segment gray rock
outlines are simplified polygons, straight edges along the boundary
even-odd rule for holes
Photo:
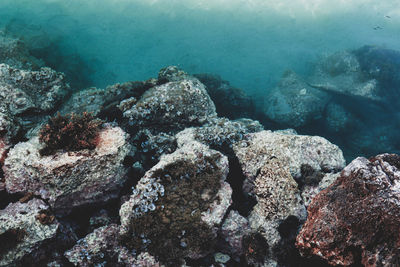
[[[157,80],[154,79],[142,82],[128,82],[121,84],[118,83],[107,87],[105,89],[93,88],[88,88],[75,93],[71,97],[63,106],[60,111],[61,114],[65,114],[74,112],[79,114],[85,112],[91,112],[95,116],[102,112],[106,112],[114,108],[123,100],[130,97],[138,98],[148,89],[157,85]]]
[[[0,91],[1,113],[0,118],[9,118],[10,123],[15,121],[26,131],[39,125],[46,119],[48,115],[52,114],[60,103],[69,92],[69,85],[65,83],[63,74],[55,72],[49,68],[42,68],[37,71],[30,71],[13,68],[5,64],[0,64]]]
[[[306,81],[305,81],[293,72],[289,71],[284,74],[284,75],[277,88],[275,88],[266,96],[264,106],[264,111],[267,117],[279,124],[294,127],[299,127],[304,126],[322,117],[323,110],[329,99],[329,95],[323,91],[315,89],[308,85]]]
[[[259,122],[248,119],[242,119],[231,121],[225,118],[217,118],[211,120],[209,123],[201,127],[187,128],[176,135],[178,147],[180,147],[189,142],[195,140],[209,146],[214,149],[216,149],[226,154],[231,154],[233,144],[243,139],[245,134],[257,132],[263,130],[263,126]]]
[[[161,262],[179,264],[184,257],[197,259],[206,255],[212,251],[212,245],[216,238],[218,229],[227,210],[230,205],[232,191],[229,185],[225,181],[228,171],[228,159],[220,153],[211,149],[197,142],[192,142],[186,144],[173,153],[162,157],[159,163],[149,170],[139,182],[129,200],[122,205],[120,210],[121,226],[121,235],[126,245],[138,251],[146,251],[159,258]],[[174,244],[180,244],[179,248]]]
[[[3,168],[6,181],[6,188],[9,193],[25,192],[31,192],[47,200],[57,214],[67,214],[75,207],[90,204],[101,203],[118,196],[119,191],[126,180],[126,170],[123,164],[123,160],[130,150],[130,146],[127,142],[127,134],[117,127],[107,127],[99,133],[99,145],[93,150],[85,150],[74,152],[61,152],[48,156],[40,156],[39,151],[42,147],[36,136],[27,142],[17,144],[9,153]]]
[[[323,178],[318,184],[314,185],[306,185],[302,188],[301,192],[301,196],[303,200],[306,207],[308,207],[310,204],[312,200],[318,193],[327,188],[340,176],[340,172],[336,173],[326,173]]]
[[[216,116],[215,106],[208,95],[203,85],[195,77],[174,82],[170,82],[151,88],[144,93],[140,99],[132,98],[127,99],[121,102],[119,106],[122,111],[125,118],[129,120],[129,124],[134,127],[146,127],[155,129],[163,132],[178,131],[191,126],[196,126],[205,124],[208,120]]]
[[[22,263],[28,264],[37,263],[39,259],[46,255],[48,247],[54,242],[60,225],[54,217],[50,218],[47,222],[40,221],[38,217],[41,211],[46,211],[50,208],[42,200],[34,199],[26,203],[20,203],[20,202],[9,204],[4,210],[0,210],[0,266],[10,266]]]

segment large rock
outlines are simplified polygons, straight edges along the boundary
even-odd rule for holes
[[[400,240],[400,195],[399,191],[400,177],[400,156],[393,154],[383,154],[370,159],[360,157],[351,162],[342,172],[340,177],[330,186],[315,197],[308,209],[308,218],[297,238],[297,245],[303,255],[309,256],[314,255],[324,259],[333,265],[342,265],[347,266],[351,265],[376,266],[398,266],[400,262],[399,244]]]
[[[264,110],[267,117],[277,123],[281,125],[292,127],[300,127],[309,124],[323,116],[323,110],[329,99],[328,94],[312,87],[296,74],[291,71],[287,71],[284,75],[278,86],[269,92],[269,94],[265,97]]]
[[[150,88],[142,95],[140,99],[132,98],[127,99],[121,102],[119,106],[123,113],[124,117],[129,120],[129,124],[135,127],[150,127],[165,132],[176,131],[181,130],[187,127],[201,125],[205,123],[211,118],[216,117],[215,105],[211,100],[206,91],[204,85],[194,78],[190,78],[172,82]]]
[[[163,263],[176,265],[185,257],[196,259],[201,258],[211,252],[216,239],[218,230],[231,201],[232,189],[225,181],[228,171],[228,159],[220,153],[211,149],[197,142],[190,142],[173,153],[162,157],[159,163],[147,172],[137,185],[128,201],[123,204],[120,210],[121,224],[121,235],[125,243],[129,248],[134,249],[138,252],[148,252],[157,257]]]
[[[10,121],[14,121],[21,126],[26,131],[39,125],[45,120],[46,116],[54,113],[56,108],[70,91],[69,85],[65,83],[63,74],[55,72],[49,68],[42,68],[37,71],[29,71],[14,68],[4,64],[0,64],[0,95],[1,109],[6,109],[0,113],[0,117],[9,117]],[[17,133],[12,134],[16,135]]]
[[[253,134],[247,134],[244,140],[234,145],[234,151],[239,160],[246,179],[243,184],[243,190],[256,198],[257,203],[253,208],[248,218],[250,226],[253,232],[261,234],[270,248],[269,254],[272,259],[277,260],[274,252],[280,243],[284,243],[278,229],[285,220],[290,217],[295,218],[299,222],[305,221],[306,213],[304,202],[300,194],[299,185],[295,180],[302,180],[302,169],[306,166],[316,172],[332,172],[340,170],[344,167],[345,163],[342,153],[338,147],[330,143],[325,138],[317,137],[296,135],[289,132],[279,133],[268,131],[264,131]]]
[[[69,213],[73,208],[87,204],[102,203],[117,196],[126,179],[126,170],[122,163],[131,146],[127,142],[127,134],[121,129],[117,127],[107,127],[99,133],[99,141],[97,147],[93,150],[85,150],[74,152],[58,152],[53,155],[41,156],[39,152],[42,147],[36,136],[27,142],[17,144],[9,153],[3,168],[6,181],[6,188],[9,193],[15,193],[19,192],[26,193],[31,192],[47,200],[56,213],[63,214]]]
[[[20,202],[9,204],[4,210],[0,210],[0,266],[13,266],[19,264],[23,266],[34,264],[46,258],[47,252],[49,248],[54,242],[59,228],[59,224],[53,215],[48,214],[49,208],[44,201],[37,199],[33,199],[26,203],[20,203]]]

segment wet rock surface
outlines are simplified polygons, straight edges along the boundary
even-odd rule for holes
[[[67,214],[75,207],[91,204],[101,203],[118,196],[119,191],[126,180],[126,170],[123,165],[123,161],[130,148],[127,142],[127,136],[123,130],[117,127],[108,127],[99,133],[99,144],[93,151],[85,150],[74,152],[59,152],[53,155],[41,156],[39,152],[41,145],[36,137],[27,142],[17,144],[9,153],[4,166],[4,171],[6,188],[9,193],[32,193],[46,199],[57,214]]]
[[[384,154],[368,159],[360,157],[351,162],[342,172],[339,178],[330,186],[315,197],[308,209],[308,218],[297,238],[296,244],[304,255],[315,255],[324,259],[334,265],[343,265],[347,266],[361,264],[365,266],[395,266],[399,264],[400,255],[398,250],[399,238],[399,210],[400,212],[398,186],[400,174],[400,156],[393,154]]]

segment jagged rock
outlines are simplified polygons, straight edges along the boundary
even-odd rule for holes
[[[231,86],[228,81],[222,80],[218,75],[204,74],[195,74],[194,76],[200,80],[206,87],[208,93],[215,104],[217,113],[221,117],[226,117],[230,119],[247,118],[254,118],[256,113],[254,101],[242,90]]]
[[[301,190],[301,196],[303,200],[306,207],[310,205],[312,199],[320,192],[325,189],[333,183],[340,175],[340,173],[326,173],[320,182],[316,184],[306,184]]]
[[[196,79],[191,77],[182,80],[171,82],[150,88],[142,95],[140,99],[132,98],[127,99],[121,102],[119,107],[122,111],[125,118],[129,120],[129,124],[134,127],[146,127],[155,129],[163,132],[178,131],[191,126],[196,126],[205,124],[208,120],[216,116],[215,106],[208,95],[203,84]]]
[[[400,230],[398,226],[400,222],[400,196],[398,188],[400,177],[400,156],[393,154],[383,154],[370,159],[360,157],[352,161],[342,172],[339,178],[330,186],[315,197],[308,209],[308,218],[297,238],[297,245],[303,255],[309,256],[314,255],[324,259],[333,265],[394,266],[399,265],[400,261],[399,244]]]
[[[263,126],[259,122],[248,119],[240,119],[235,121],[231,121],[225,118],[217,118],[212,120],[207,124],[201,127],[187,128],[176,135],[178,147],[194,140],[198,141],[228,155],[232,153],[232,148],[233,144],[243,139],[245,134],[257,132],[263,130]]]
[[[157,85],[157,80],[154,79],[146,81],[128,82],[121,84],[118,83],[107,87],[104,89],[92,88],[88,88],[75,93],[71,97],[63,106],[59,113],[64,114],[75,112],[79,114],[85,112],[91,112],[94,116],[98,115],[106,117],[109,116],[113,116],[117,117],[117,114],[109,114],[118,111],[120,112],[116,106],[123,100],[130,97],[138,98],[148,89]]]
[[[197,259],[210,253],[216,238],[218,229],[231,202],[232,189],[225,181],[228,171],[228,159],[220,153],[211,149],[197,142],[191,142],[183,146],[171,154],[162,156],[160,162],[147,172],[137,185],[128,201],[123,204],[120,209],[121,227],[121,235],[125,243],[129,248],[134,249],[138,252],[149,252],[164,264],[175,265],[181,262],[184,257]]]
[[[158,74],[158,79],[160,83],[175,82],[180,81],[192,78],[187,73],[176,66],[168,66],[166,67],[161,69]]]
[[[11,266],[19,264],[22,266],[27,266],[26,264],[36,263],[46,257],[48,249],[55,240],[59,228],[59,224],[53,215],[45,215],[50,217],[46,220],[40,215],[48,212],[49,208],[43,200],[33,199],[26,203],[20,203],[20,202],[9,204],[4,210],[0,210],[0,266]]]
[[[123,160],[130,150],[130,146],[127,142],[127,134],[121,129],[117,127],[106,127],[99,134],[97,147],[93,150],[83,150],[75,152],[58,152],[53,155],[41,156],[39,152],[43,145],[39,143],[38,137],[33,138],[27,142],[17,144],[9,153],[3,168],[6,181],[7,191],[11,193],[21,192],[26,193],[31,192],[47,200],[57,214],[66,214],[76,207],[91,204],[101,203],[118,196],[119,191],[126,180],[126,170],[123,164]]]
[[[278,230],[281,223],[289,217],[295,217],[300,222],[305,220],[306,212],[304,204],[301,198],[298,183],[294,180],[302,178],[302,166],[306,164],[315,171],[337,171],[343,168],[345,163],[342,153],[338,147],[330,143],[326,139],[318,137],[294,135],[289,133],[275,133],[268,130],[252,134],[247,134],[245,139],[234,145],[234,151],[239,160],[246,179],[243,184],[243,190],[256,197],[257,203],[253,208],[248,218],[251,229],[265,238],[270,250],[270,258],[275,259],[272,249],[281,243],[281,236]]]
[[[240,256],[244,254],[243,241],[244,236],[250,234],[251,229],[250,228],[248,220],[242,216],[236,211],[232,210],[224,222],[221,228],[221,236],[227,243],[229,245],[228,248],[223,248],[227,250],[226,252],[233,256],[235,260],[239,260]]]
[[[12,66],[16,68],[30,70],[37,70],[45,64],[41,61],[31,55],[26,47],[22,41],[16,38],[9,36],[2,31],[0,31],[0,63],[4,63],[8,65]]]
[[[322,113],[325,106],[329,99],[328,94],[320,90],[313,88],[295,73],[291,71],[287,71],[284,75],[278,86],[269,92],[265,99],[264,110],[266,116],[278,124],[293,127],[300,127],[309,124],[322,117]]]

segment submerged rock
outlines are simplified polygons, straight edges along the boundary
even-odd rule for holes
[[[126,170],[122,163],[131,146],[127,142],[127,134],[117,127],[107,127],[99,133],[98,144],[94,150],[84,150],[73,152],[58,152],[53,155],[41,156],[39,151],[42,147],[36,136],[27,142],[17,144],[9,153],[4,165],[4,172],[7,191],[11,193],[26,193],[30,192],[47,200],[57,214],[66,214],[76,207],[90,204],[103,203],[108,200],[117,197],[120,190],[126,179]]]
[[[138,252],[148,252],[157,257],[163,264],[174,265],[179,264],[185,257],[196,259],[203,257],[211,252],[216,241],[217,231],[230,204],[232,191],[229,185],[225,181],[228,171],[228,162],[225,156],[197,142],[190,142],[173,153],[162,157],[159,163],[147,172],[137,185],[128,201],[123,204],[120,210],[121,224],[121,235],[125,243],[129,248],[134,249]]]
[[[297,238],[297,245],[303,255],[310,256],[314,255],[324,259],[333,265],[342,265],[347,266],[351,265],[376,266],[397,266],[400,262],[399,242],[400,230],[398,226],[400,222],[400,196],[398,188],[400,176],[400,156],[393,154],[383,154],[369,159],[360,157],[351,162],[342,172],[339,178],[330,186],[315,197],[308,209],[309,216]]]
[[[306,164],[314,170],[326,172],[342,170],[345,163],[342,153],[339,148],[321,137],[303,136],[286,133],[276,133],[269,131],[263,131],[258,133],[248,134],[244,140],[234,145],[234,151],[239,160],[246,179],[243,185],[243,190],[256,198],[257,203],[253,208],[248,218],[252,231],[263,236],[255,239],[260,241],[263,237],[271,250],[267,253],[271,259],[277,260],[277,256],[273,254],[283,238],[278,231],[280,224],[290,217],[296,218],[298,222],[304,221],[306,217],[305,205],[300,195],[299,184],[294,180],[302,178],[302,166]]]
[[[59,224],[53,215],[47,215],[49,208],[43,200],[33,199],[25,203],[20,202],[9,204],[4,210],[0,210],[0,266],[10,266],[17,265],[26,266],[44,259],[48,256],[48,250],[54,242],[59,228]]]
[[[157,86],[151,88],[142,95],[140,99],[132,98],[122,101],[119,106],[123,113],[123,116],[129,120],[129,124],[134,127],[149,127],[162,132],[178,131],[191,126],[196,126],[204,124],[210,119],[216,117],[215,105],[211,100],[206,91],[204,85],[194,78],[190,78],[174,82],[170,82]]]
[[[294,127],[302,127],[322,117],[324,107],[329,100],[329,96],[326,93],[313,88],[306,82],[292,71],[288,71],[284,75],[277,88],[275,88],[265,97],[264,110],[267,117],[279,124]]]

